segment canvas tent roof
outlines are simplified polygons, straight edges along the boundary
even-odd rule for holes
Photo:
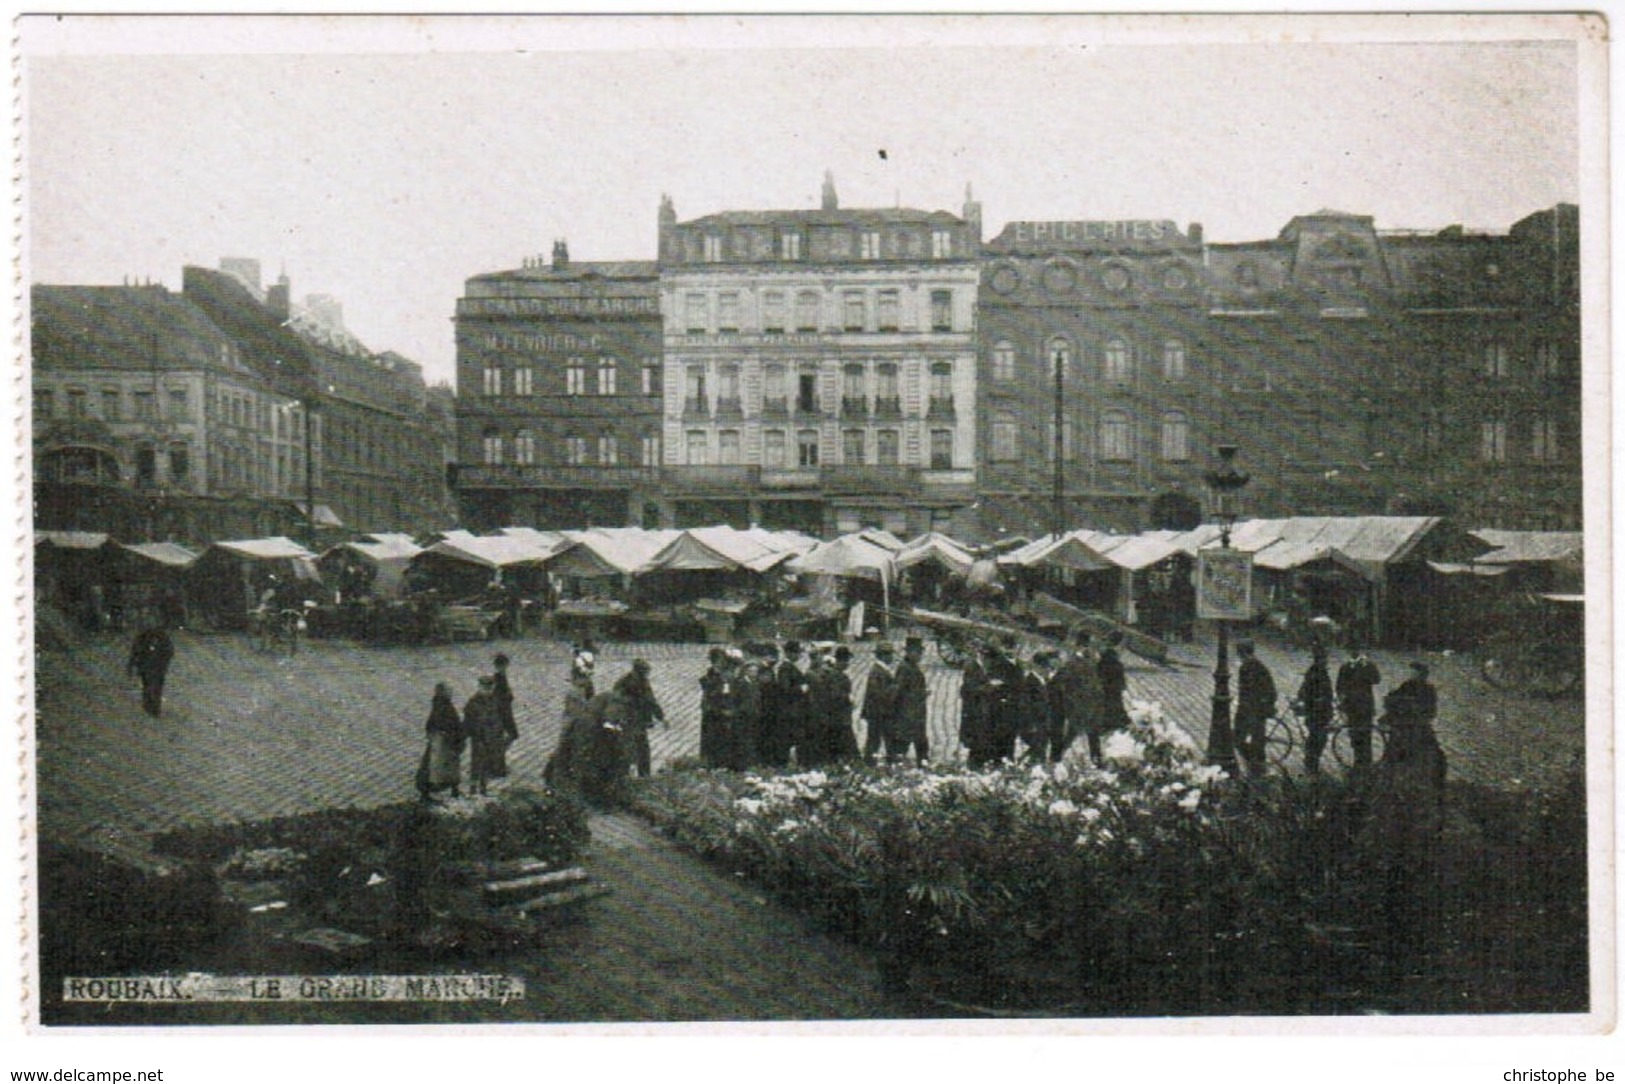
[[[1182,551],[1168,539],[1152,537],[1148,535],[1114,535],[1103,532],[1080,532],[1080,539],[1099,555],[1117,567],[1137,571],[1152,566]]]
[[[888,582],[895,573],[895,561],[892,553],[857,534],[852,534],[822,544],[794,558],[787,567],[794,572],[875,578]]]
[[[1510,571],[1510,566],[1488,566],[1466,563],[1431,561],[1426,562],[1430,568],[1443,575],[1473,575],[1490,577],[1503,575]]]
[[[725,525],[690,529],[683,531],[644,565],[640,572],[687,570],[744,570],[763,573],[802,551],[795,543],[775,538],[772,532],[756,530],[741,531]]]
[[[592,530],[563,532],[567,543],[545,558],[548,570],[556,574],[589,577],[615,575],[633,575],[644,569],[653,557],[677,539],[681,532],[674,530],[647,530],[640,528],[597,528]]]
[[[361,539],[340,544],[328,550],[346,549],[377,562],[395,561],[400,562],[408,561],[424,550],[407,536],[401,535],[374,536],[374,540]]]
[[[1495,548],[1473,559],[1478,564],[1501,565],[1531,563],[1574,562],[1580,560],[1583,554],[1583,533],[1577,532],[1511,531],[1482,530],[1471,532],[1472,536]]]
[[[998,558],[998,565],[1006,567],[1063,567],[1086,572],[1102,571],[1117,567],[1085,540],[1098,532],[1077,531],[1057,537],[1053,535],[1041,538]]]
[[[345,526],[331,507],[325,504],[317,503],[315,507],[315,514],[314,518],[316,526],[338,528]],[[295,500],[290,502],[301,517],[305,517],[307,505],[302,501]]]
[[[523,539],[538,547],[550,552],[554,551],[564,544],[566,540],[564,532],[539,530],[535,528],[519,526],[502,527],[498,533],[503,536]]]
[[[312,560],[316,556],[304,547],[281,535],[266,538],[215,542],[213,547],[238,556],[254,559],[297,559]]]
[[[176,568],[186,568],[196,561],[198,554],[177,544],[168,542],[135,544],[119,544],[119,549],[165,566]]]
[[[88,550],[98,549],[109,541],[109,537],[106,533],[74,531],[35,531],[35,545],[49,544],[59,549]]]
[[[897,552],[904,548],[904,542],[888,531],[878,528],[866,528],[856,532],[857,536],[867,542],[893,553]]]
[[[897,567],[901,570],[912,567],[926,561],[935,560],[961,576],[967,574],[974,563],[975,558],[968,549],[949,537],[936,532],[928,532],[908,542],[896,556]]]
[[[1231,548],[1256,554],[1283,542],[1291,547],[1270,560],[1297,561],[1301,550],[1316,548],[1334,552],[1373,583],[1381,580],[1388,565],[1403,560],[1440,521],[1437,517],[1369,517],[1302,517],[1249,520],[1238,523],[1231,534]],[[1217,544],[1218,531],[1214,528],[1212,540],[1202,547]]]
[[[525,540],[504,536],[485,537],[469,535],[465,537],[440,541],[422,552],[488,568],[502,568],[525,563],[540,563],[548,554]]]

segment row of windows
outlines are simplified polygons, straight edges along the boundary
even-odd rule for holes
[[[565,383],[562,393],[568,396],[584,396],[590,394],[609,396],[620,394],[619,361],[613,357],[604,357],[592,360],[581,357],[569,357],[563,370]],[[487,396],[511,395],[524,397],[538,394],[533,370],[529,365],[507,368],[487,364],[482,373],[482,393]],[[659,362],[645,360],[640,368],[639,394],[648,397],[659,396],[661,387]]]
[[[1484,376],[1497,379],[1511,377],[1514,373],[1514,362],[1512,353],[1507,342],[1500,340],[1491,340],[1483,345],[1480,352],[1481,371]],[[1563,375],[1563,362],[1561,353],[1556,343],[1548,340],[1534,342],[1529,359],[1530,370],[1534,375],[1542,377],[1557,377]]]
[[[1101,416],[1099,428],[1099,458],[1104,461],[1127,461],[1133,459],[1136,438],[1134,422],[1126,412],[1108,411]],[[1159,437],[1159,456],[1165,462],[1182,462],[1190,460],[1190,419],[1184,412],[1170,411],[1162,414]],[[1020,436],[1021,426],[1013,414],[1001,413],[994,417],[990,426],[990,460],[994,462],[1016,462],[1023,458]],[[1064,419],[1062,431],[1063,459],[1076,458],[1072,419]],[[1043,454],[1052,462],[1054,430],[1050,424]]]
[[[842,410],[847,413],[865,413],[872,407],[876,412],[901,411],[898,362],[849,362],[842,366]],[[814,365],[793,368],[783,363],[764,363],[762,370],[763,411],[789,410],[792,378],[796,412],[816,414],[819,410],[819,373]],[[692,412],[706,412],[711,404],[710,368],[704,363],[691,363],[684,368],[685,408]],[[720,409],[740,409],[741,365],[726,361],[715,366],[715,402]],[[951,361],[932,361],[928,370],[928,393],[933,409],[953,408],[953,365]]]
[[[1127,382],[1132,379],[1134,370],[1134,351],[1126,340],[1114,337],[1106,341],[1101,348],[1100,367],[1102,379],[1109,382]],[[1161,371],[1164,380],[1183,381],[1188,373],[1187,345],[1180,339],[1167,339],[1161,345]],[[1058,364],[1063,373],[1069,372],[1073,361],[1073,348],[1070,341],[1060,336],[1050,340],[1037,362],[1041,373],[1050,377]],[[995,381],[1007,382],[1016,379],[1017,348],[1008,340],[999,340],[992,347],[992,377]]]
[[[765,429],[762,433],[762,466],[770,468],[817,468],[820,464],[820,432],[809,428],[792,431],[784,429]],[[872,433],[858,428],[842,431],[842,463],[846,465],[899,465],[901,461],[901,431],[894,429],[880,429]],[[737,465],[742,463],[742,432],[736,429],[720,429],[713,435],[709,430],[696,429],[685,432],[684,461],[687,465]],[[954,430],[934,427],[928,434],[929,465],[933,470],[950,470],[954,464]]]
[[[1561,455],[1560,428],[1556,418],[1536,418],[1531,421],[1527,433],[1528,461],[1538,463],[1556,462]],[[1479,456],[1483,462],[1506,462],[1510,459],[1509,444],[1510,425],[1506,419],[1497,418],[1481,421],[1479,436]],[[1431,420],[1425,434],[1425,441],[1430,449],[1438,449],[1443,443],[1442,427]]]
[[[795,262],[804,258],[805,245],[803,231],[779,228],[772,236],[759,235],[753,248],[751,235],[741,231],[732,232],[727,245],[721,232],[688,233],[687,238],[691,258],[696,256],[704,262],[774,258]],[[871,228],[847,231],[825,231],[830,257],[869,260],[924,256],[924,232],[916,230],[896,230],[885,233]],[[930,254],[933,259],[953,258],[955,245],[952,231],[944,229],[930,230]]]
[[[65,390],[62,401],[66,417],[72,419],[98,418],[110,422],[129,420],[147,421],[157,418],[157,397],[151,389],[136,389],[127,394],[119,387],[105,387],[93,394],[89,388],[69,388]],[[165,396],[166,418],[172,421],[190,421],[190,398],[187,389],[168,389]],[[43,418],[55,417],[58,403],[54,389],[39,389],[34,392],[33,404],[36,415]],[[126,414],[126,399],[130,408]]]
[[[595,465],[616,466],[621,464],[621,448],[619,438],[612,433],[601,433],[594,436],[576,434],[564,437],[558,444],[551,462],[577,466]],[[481,460],[486,465],[506,465],[530,466],[539,464],[537,435],[529,429],[519,429],[509,436],[493,428],[487,428],[482,435]],[[646,467],[659,466],[661,442],[658,434],[646,433],[640,437],[641,464]]]
[[[730,334],[758,328],[765,334],[818,333],[824,326],[821,294],[815,290],[800,290],[792,295],[782,290],[762,290],[759,313],[749,313],[750,293],[725,289],[717,293],[689,292],[683,295],[683,327],[688,334]],[[838,310],[830,319],[839,319],[838,328],[846,332],[897,332],[904,326],[902,290],[887,288],[874,290],[850,289],[841,291]],[[929,292],[928,326],[934,333],[955,331],[953,290],[940,289]],[[917,326],[923,321],[911,318],[909,326]]]

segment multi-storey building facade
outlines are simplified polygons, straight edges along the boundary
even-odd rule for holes
[[[1190,487],[1193,465],[1202,461],[1215,394],[1213,367],[1205,352],[1204,248],[1199,225],[1182,232],[1171,220],[1012,222],[984,246],[978,377],[981,409],[982,524],[990,534],[1054,529],[1057,374],[1059,369],[1062,526],[1132,527],[1145,517],[1148,503],[1159,500],[1158,517],[1178,523],[1201,513]]]
[[[963,215],[905,209],[842,209],[827,176],[820,210],[722,212],[680,223],[668,198],[659,213],[660,296],[664,322],[664,514],[670,524],[753,523],[827,533],[876,524],[904,534],[950,525],[955,511],[973,503],[976,459],[975,340],[980,209],[968,200]]]
[[[1204,245],[1200,226],[1181,232],[1171,222],[1014,222],[985,247],[979,374],[982,415],[982,528],[988,535],[1050,524],[1053,513],[1055,370],[1061,368],[1065,524],[1132,528],[1188,525],[1208,500],[1202,481],[1219,444],[1236,444],[1253,478],[1246,501],[1254,514],[1440,512],[1503,526],[1577,526],[1580,512],[1577,212],[1562,206],[1527,218],[1505,234],[1376,230],[1370,217],[1328,211],[1294,218],[1273,241]]]
[[[661,396],[663,387],[658,272],[654,262],[571,262],[566,244],[558,242],[551,262],[527,259],[520,268],[469,278],[456,309],[458,397],[457,489],[466,524],[475,527],[519,525],[572,528],[593,525],[657,525],[660,520]]]
[[[314,495],[318,520],[362,530],[411,529],[450,522],[443,464],[449,421],[445,410],[428,411],[420,368],[405,359],[319,344],[299,333],[284,282],[257,293],[258,264],[223,260],[224,272],[188,267],[179,295],[162,286],[35,286],[31,292],[36,519],[40,526],[104,530],[124,539],[170,539],[199,543],[222,537],[302,532],[308,522],[306,498]],[[376,471],[364,491],[345,485],[351,430],[359,417],[374,436]]]

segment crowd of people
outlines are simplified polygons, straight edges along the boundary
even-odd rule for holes
[[[712,649],[700,685],[699,760],[708,768],[731,770],[813,768],[844,762],[926,763],[931,756],[924,640],[910,635],[901,648],[879,641],[860,699],[854,697],[851,648],[828,642],[761,642]],[[1116,631],[1099,640],[1081,628],[1064,644],[1023,655],[1013,635],[986,639],[962,663],[957,738],[972,768],[1016,758],[1056,763],[1080,742],[1094,763],[1102,762],[1106,736],[1127,726],[1127,676]],[[558,744],[547,764],[545,780],[594,804],[610,803],[629,774],[651,774],[650,729],[669,724],[650,681],[651,664],[639,657],[604,691],[596,687],[596,647],[587,641],[574,646]],[[1331,675],[1327,648],[1317,643],[1291,705],[1306,729],[1305,769],[1318,775],[1330,735],[1339,724],[1348,730],[1356,768],[1372,768],[1374,729],[1382,727],[1391,760],[1417,751],[1433,760],[1437,696],[1424,663],[1414,661],[1410,677],[1386,695],[1380,720],[1376,709],[1381,673],[1364,651],[1356,651]],[[468,750],[467,792],[479,795],[508,774],[507,751],[518,737],[507,655],[498,655],[460,712],[445,684],[436,686],[416,783],[424,798],[463,793],[462,756]],[[1266,773],[1266,730],[1281,708],[1274,678],[1249,642],[1242,642],[1233,727],[1240,766],[1253,776]]]

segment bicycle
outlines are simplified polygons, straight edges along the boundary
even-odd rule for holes
[[[1265,751],[1267,760],[1284,771],[1293,766],[1292,758],[1300,749],[1306,752],[1308,744],[1308,724],[1290,702],[1265,724]],[[1327,731],[1325,747],[1322,752],[1322,764],[1329,757],[1345,773],[1361,767],[1354,744],[1354,730],[1347,723],[1345,714],[1339,709]],[[1374,765],[1382,756],[1386,738],[1385,729],[1377,719],[1370,727],[1370,764]]]
[[[279,653],[285,648],[288,655],[297,654],[299,637],[305,628],[305,617],[299,609],[286,608],[281,610],[251,611],[249,617],[249,630],[257,649],[266,652]]]

